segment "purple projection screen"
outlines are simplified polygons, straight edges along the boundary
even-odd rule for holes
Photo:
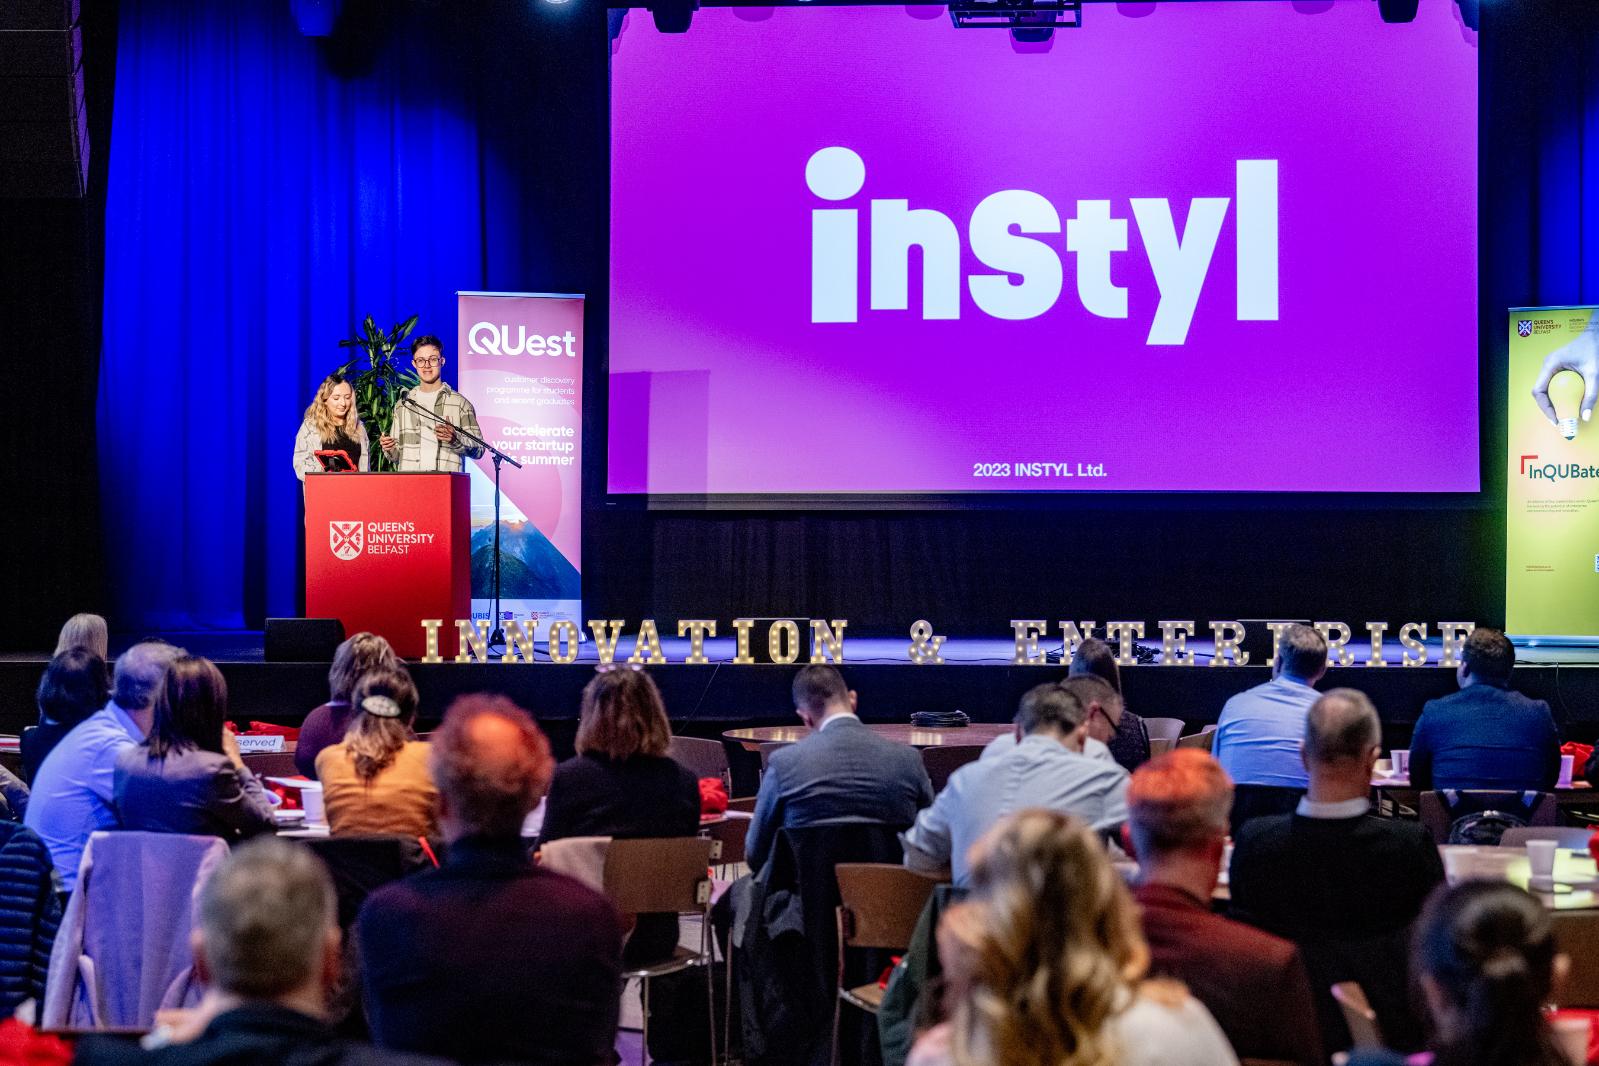
[[[1384,25],[1370,0],[1087,5],[1083,29],[1058,31],[1047,49],[1029,51],[1000,30],[954,29],[942,7],[700,9],[686,35],[661,35],[640,11],[630,14],[613,54],[609,491],[621,494],[935,494],[1000,490],[1467,492],[1479,490],[1477,286],[1477,47],[1452,2],[1425,2],[1413,25]]]

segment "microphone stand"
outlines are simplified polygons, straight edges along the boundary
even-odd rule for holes
[[[485,440],[440,416],[407,396],[402,396],[402,402],[438,424],[450,426],[456,434],[484,448],[491,456],[494,473],[493,607],[493,628],[487,643],[487,647],[504,646],[506,642],[501,620],[501,581],[500,530],[501,498],[500,478],[502,462],[507,462],[519,469],[523,466],[520,462],[504,453]]]

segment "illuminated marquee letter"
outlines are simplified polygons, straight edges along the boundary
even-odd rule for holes
[[[1388,622],[1367,621],[1366,628],[1370,637],[1370,652],[1365,664],[1368,667],[1384,668],[1387,664],[1383,657],[1384,636],[1388,628]]]
[[[487,662],[488,658],[487,642],[490,634],[490,622],[486,619],[472,620],[458,619],[456,625],[459,644],[459,650],[454,661],[459,664],[474,662]]]
[[[578,658],[580,647],[580,632],[576,624],[568,620],[557,620],[550,625],[548,640],[548,651],[551,662],[562,664],[570,664]]]
[[[1120,666],[1131,666],[1137,664],[1134,652],[1134,641],[1144,636],[1144,622],[1123,621],[1121,622],[1106,622],[1107,639],[1116,642],[1118,649],[1116,661]]]
[[[1162,621],[1158,623],[1162,637],[1162,653],[1159,661],[1162,666],[1177,665],[1191,666],[1195,664],[1193,653],[1186,648],[1186,638],[1194,632],[1196,625],[1193,620],[1187,621]]]
[[[622,628],[625,624],[625,620],[589,620],[588,625],[594,637],[598,662],[602,665],[614,663],[614,657]]]
[[[1416,667],[1425,666],[1427,662],[1427,650],[1424,642],[1427,635],[1427,626],[1423,623],[1406,623],[1400,627],[1399,636],[1400,642],[1406,650],[1402,659],[1402,667]]]
[[[844,663],[843,642],[843,634],[848,624],[847,620],[832,620],[812,619],[810,623],[811,633],[811,649],[810,662],[818,664],[830,661],[836,664]]]
[[[1243,666],[1249,664],[1250,656],[1241,646],[1246,634],[1245,628],[1240,622],[1227,620],[1219,621],[1209,621],[1215,645],[1211,666]]]
[[[658,630],[655,621],[651,619],[644,619],[635,640],[635,648],[626,661],[632,664],[646,663],[650,665],[664,664],[666,660],[662,652]]]
[[[1452,669],[1458,666],[1460,660],[1459,656],[1464,646],[1466,638],[1476,627],[1474,623],[1464,622],[1439,622],[1438,629],[1442,642],[1442,654],[1438,666]]]
[[[704,664],[709,661],[703,651],[706,636],[716,636],[716,622],[712,620],[679,620],[677,632],[679,637],[686,635],[690,637],[690,654],[683,660],[685,664]]]
[[[1329,666],[1351,666],[1354,661],[1353,653],[1346,647],[1352,635],[1350,627],[1342,622],[1316,622],[1315,627],[1327,642],[1327,661]]]
[[[439,653],[439,631],[443,623],[443,619],[423,619],[421,624],[425,632],[425,654],[420,661],[424,663],[437,663],[443,661]]]
[[[531,629],[523,626],[521,622],[513,619],[505,622],[503,627],[506,639],[505,650],[501,657],[502,663],[513,663],[518,661],[518,652],[527,663],[535,662],[535,649],[536,625]]]
[[[782,619],[773,622],[768,631],[768,653],[772,662],[781,665],[793,664],[799,658],[800,638],[797,625],[792,620]]]
[[[753,664],[755,661],[751,653],[751,633],[754,623],[753,618],[736,618],[732,623],[735,631],[736,651],[733,663],[737,665]]]
[[[1091,636],[1095,623],[1091,621],[1083,621],[1079,624],[1069,620],[1061,620],[1058,624],[1061,631],[1063,642],[1063,655],[1068,662],[1076,653],[1080,645]]]
[[[1047,659],[1038,646],[1038,638],[1047,631],[1046,622],[1040,618],[1036,620],[1011,620],[1015,644],[1013,663],[1017,665],[1047,665]]]

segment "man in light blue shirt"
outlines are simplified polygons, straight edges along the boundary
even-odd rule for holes
[[[1234,832],[1243,821],[1260,814],[1291,812],[1309,783],[1301,754],[1308,712],[1319,696],[1314,687],[1327,669],[1327,642],[1314,627],[1295,623],[1285,628],[1278,641],[1272,680],[1231,697],[1224,705],[1214,739],[1213,754],[1238,787],[1232,821]]]
[[[972,844],[1001,818],[1024,808],[1040,807],[1074,815],[1101,832],[1116,829],[1126,821],[1127,771],[1112,761],[1094,758],[1082,752],[1090,730],[1090,712],[1081,699],[1062,685],[1050,683],[1031,689],[1022,699],[1016,719],[1017,745],[957,769],[931,806],[920,813],[911,829],[901,835],[907,868],[930,874],[951,870],[955,885],[965,887],[969,876],[968,852]],[[1095,712],[1105,717],[1108,730],[1113,733],[1121,708],[1118,700]]]
[[[90,834],[117,826],[113,800],[114,771],[118,755],[143,741],[151,728],[154,704],[169,665],[183,650],[158,641],[137,644],[116,660],[113,697],[107,705],[73,728],[46,757],[35,777],[24,824],[40,836],[48,848],[63,891],[74,890],[79,865]]]

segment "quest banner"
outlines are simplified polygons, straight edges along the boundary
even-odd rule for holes
[[[1599,642],[1599,422],[1589,422],[1599,385],[1599,307],[1514,307],[1509,313],[1506,629],[1518,637],[1565,638]]]
[[[474,405],[486,440],[523,465],[503,464],[500,479],[500,588],[503,620],[516,619],[540,625],[565,620],[581,622],[582,409],[584,297],[580,295],[459,292],[458,301],[459,388]],[[495,492],[493,458],[488,453],[467,467],[471,477],[471,584],[473,617],[488,620],[493,610]]]

